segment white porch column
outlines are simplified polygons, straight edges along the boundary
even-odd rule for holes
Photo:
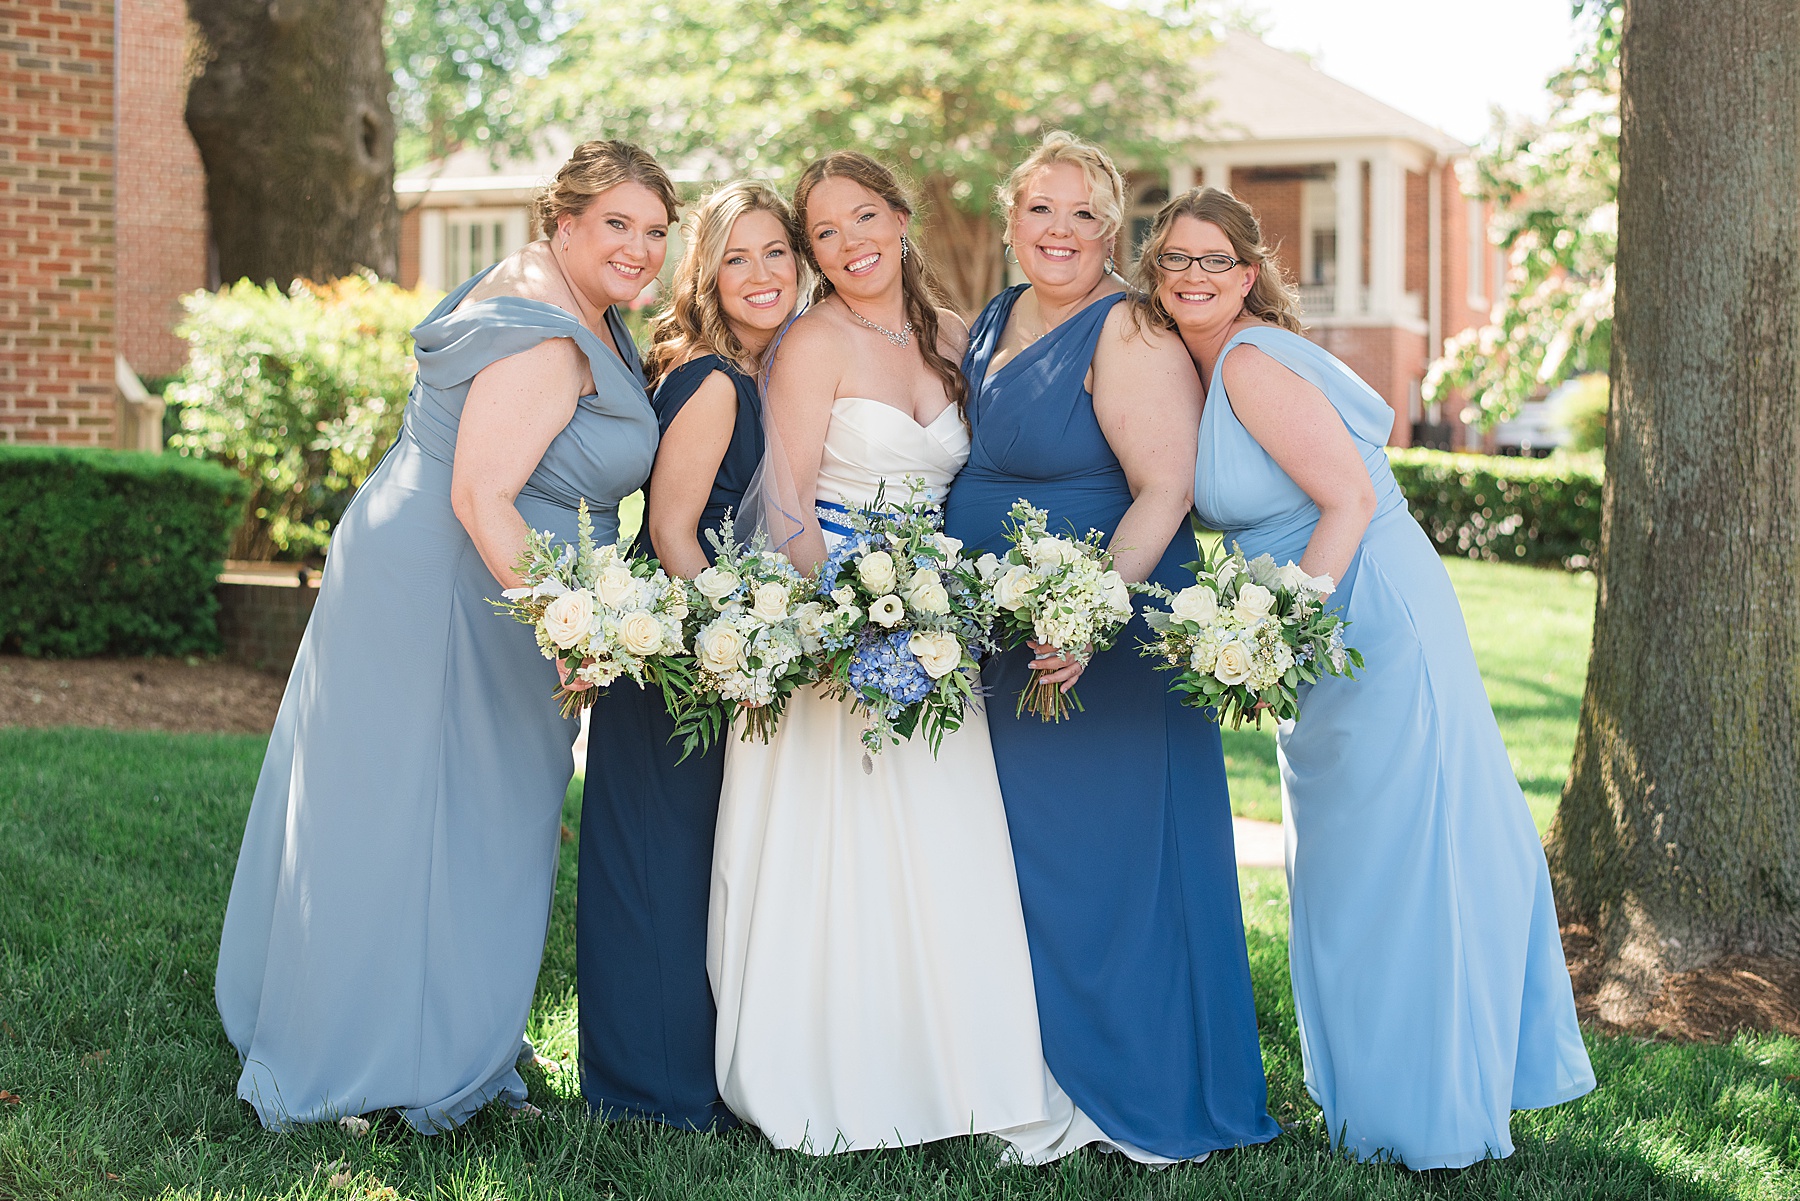
[[[1185,160],[1171,162],[1168,167],[1170,196],[1178,196],[1190,190],[1195,186],[1196,172],[1192,163]]]
[[[442,209],[423,207],[420,211],[420,266],[418,284],[425,289],[445,290],[445,215]]]
[[[1361,247],[1362,217],[1361,192],[1361,158],[1349,157],[1339,159],[1336,165],[1336,289],[1334,313],[1341,317],[1354,317],[1362,312],[1362,282]]]
[[[1405,198],[1404,167],[1389,151],[1383,150],[1372,160],[1370,196],[1370,312],[1379,317],[1392,320],[1400,312],[1404,287],[1405,250]]]
[[[1444,164],[1440,157],[1434,156],[1427,174],[1427,315],[1427,361],[1433,361],[1443,354],[1443,299],[1442,295],[1443,247],[1442,197]],[[1439,419],[1439,406],[1434,404],[1427,407],[1427,419],[1435,424]]]
[[[1209,187],[1229,189],[1230,183],[1230,166],[1227,160],[1220,157],[1208,155],[1202,158],[1200,164],[1202,177],[1200,182]]]

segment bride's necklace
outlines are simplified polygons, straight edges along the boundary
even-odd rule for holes
[[[901,330],[897,332],[888,329],[866,318],[845,302],[843,307],[854,319],[866,327],[881,334],[893,345],[904,348],[909,344],[914,325],[910,320],[906,321]]]

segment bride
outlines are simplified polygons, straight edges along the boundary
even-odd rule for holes
[[[921,739],[884,749],[865,770],[860,718],[845,701],[796,693],[772,743],[730,742],[719,809],[709,914],[708,967],[718,1008],[716,1070],[724,1102],[777,1146],[824,1154],[992,1132],[1019,1162],[1043,1163],[1105,1136],[1076,1110],[1045,1067],[1017,882],[985,718],[974,712],[934,757]],[[793,207],[823,281],[820,300],[791,325],[773,361],[765,407],[769,441],[759,494],[774,537],[804,572],[819,562],[841,527],[833,508],[871,503],[882,483],[921,476],[940,501],[969,454],[959,361],[968,334],[961,320],[937,307],[933,275],[905,234],[912,209],[892,172],[864,154],[840,151],[807,167],[797,186]]]

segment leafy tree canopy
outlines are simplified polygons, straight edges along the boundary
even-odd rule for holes
[[[1439,400],[1455,389],[1473,398],[1477,422],[1485,427],[1511,416],[1523,402],[1550,386],[1578,373],[1607,370],[1611,339],[1617,214],[1619,110],[1618,46],[1623,8],[1614,0],[1576,4],[1578,18],[1589,22],[1589,38],[1574,63],[1550,78],[1551,112],[1544,121],[1502,119],[1473,162],[1472,191],[1495,204],[1497,235],[1509,264],[1504,293],[1489,323],[1452,338],[1424,382],[1426,400]]]
[[[522,92],[533,77],[546,75],[570,48],[563,38],[580,17],[573,0],[388,0],[384,41],[394,82],[393,106],[398,120],[397,165],[402,170],[468,145],[486,146],[496,152],[521,148],[531,130]]]

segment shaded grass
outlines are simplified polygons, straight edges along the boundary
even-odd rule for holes
[[[770,1150],[749,1131],[711,1138],[587,1119],[570,1072],[527,1073],[544,1120],[526,1121],[489,1111],[455,1133],[427,1139],[388,1119],[360,1140],[333,1127],[269,1136],[234,1095],[238,1066],[212,1010],[211,981],[219,923],[263,742],[249,737],[0,729],[0,1086],[23,1099],[0,1107],[0,1198],[458,1198],[943,1198],[948,1199],[1203,1198],[1790,1199],[1800,1195],[1800,1041],[1747,1035],[1719,1048],[1591,1038],[1601,1091],[1561,1109],[1517,1116],[1515,1157],[1458,1172],[1417,1174],[1332,1159],[1302,1085],[1285,953],[1285,899],[1279,871],[1246,871],[1243,895],[1272,1111],[1293,1128],[1270,1146],[1221,1154],[1204,1164],[1155,1173],[1085,1151],[1047,1169],[1003,1169],[979,1142],[815,1160]],[[573,844],[566,844],[531,1032],[549,1057],[574,1058]],[[567,819],[576,826],[578,798],[571,794]]]
[[[1571,759],[1590,646],[1596,588],[1593,575],[1447,557],[1444,562],[1460,600],[1482,676],[1518,778],[1541,834],[1556,811]],[[1268,821],[1280,821],[1280,787],[1272,728],[1222,731],[1234,813]]]

